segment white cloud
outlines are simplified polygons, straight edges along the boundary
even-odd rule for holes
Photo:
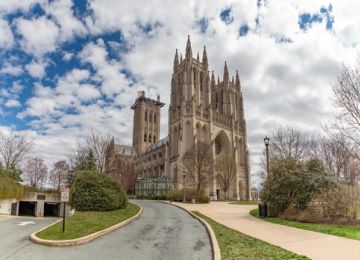
[[[48,4],[44,7],[46,13],[55,19],[55,20],[60,27],[61,28],[60,33],[60,37],[61,41],[67,41],[71,39],[76,35],[79,36],[84,35],[88,32],[86,28],[81,21],[74,16],[72,8],[73,6],[73,1],[69,0],[59,0],[57,1],[53,1]]]
[[[15,66],[9,63],[5,63],[5,64],[0,70],[0,74],[7,74],[15,76],[20,76],[18,75],[22,74],[23,70],[21,66]]]
[[[70,61],[74,55],[72,54],[74,53],[66,52],[65,52],[63,56],[63,60],[68,61]]]
[[[0,14],[9,14],[14,12],[19,11],[27,12],[30,8],[36,4],[42,4],[46,2],[46,0],[29,0],[13,1],[9,1],[3,0],[5,1],[0,1]]]
[[[120,62],[119,62],[114,59],[108,59],[108,54],[103,40],[99,39],[96,43],[91,43],[87,44],[79,55],[80,58],[83,63],[90,63],[96,71],[95,77],[101,82],[101,92],[107,96],[112,97],[120,93],[126,89],[129,85],[129,83],[125,76],[121,71],[123,67]]]
[[[0,19],[0,36],[1,34],[0,41],[0,48],[7,49],[11,48],[13,46],[14,42],[14,37],[10,27],[7,21],[2,19]]]
[[[9,108],[14,108],[21,107],[21,105],[19,101],[15,99],[10,99],[6,101],[5,106]]]
[[[83,101],[88,101],[96,99],[100,97],[101,95],[99,91],[94,86],[86,84],[84,84],[80,86],[77,91],[78,93],[79,98]]]
[[[45,69],[47,65],[47,62],[38,62],[33,60],[33,61],[26,65],[25,64],[25,68],[29,73],[32,77],[36,78],[40,78],[40,79],[44,77],[45,73]]]
[[[40,57],[49,52],[56,51],[57,43],[59,39],[59,28],[53,21],[43,16],[42,17],[29,20],[22,18],[18,18],[15,23],[16,25],[17,31],[23,38],[20,43],[26,52],[35,56],[36,57]]]

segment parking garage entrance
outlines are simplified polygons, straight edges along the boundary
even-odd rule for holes
[[[36,216],[36,206],[37,202],[21,201],[19,203],[19,216]]]
[[[44,205],[44,217],[59,217],[59,213],[60,205],[59,203],[55,203],[45,202]]]

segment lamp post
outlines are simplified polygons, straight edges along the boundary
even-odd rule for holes
[[[266,163],[267,173],[267,177],[269,174],[269,161],[268,148],[270,140],[271,139],[266,136],[264,139],[264,143],[266,148]]]
[[[185,181],[186,173],[187,172],[183,171],[183,203],[187,202],[186,201],[185,194]]]

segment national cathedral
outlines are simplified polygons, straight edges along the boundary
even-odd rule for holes
[[[160,133],[161,107],[165,106],[160,100],[160,95],[155,99],[147,97],[144,91],[140,92],[131,108],[134,112],[133,131],[133,146],[116,145],[116,151],[118,156],[134,160],[136,169],[140,177],[166,176],[170,181],[171,189],[183,188],[183,171],[181,161],[182,155],[191,149],[197,141],[201,141],[211,145],[213,159],[221,155],[233,156],[238,170],[228,193],[230,199],[239,200],[250,199],[250,176],[249,155],[247,147],[246,126],[240,79],[237,70],[235,77],[230,78],[226,62],[225,62],[222,80],[215,79],[214,72],[210,73],[206,49],[205,46],[201,59],[193,56],[190,38],[188,38],[184,57],[176,51],[173,64],[173,72],[171,78],[171,92],[168,119],[168,136],[160,140]],[[216,181],[214,169],[205,193],[213,199],[221,199],[225,197]]]

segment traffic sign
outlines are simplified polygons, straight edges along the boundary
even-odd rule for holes
[[[69,188],[63,188],[65,189],[61,189],[61,202],[68,202],[69,200],[69,195],[70,191]]]

